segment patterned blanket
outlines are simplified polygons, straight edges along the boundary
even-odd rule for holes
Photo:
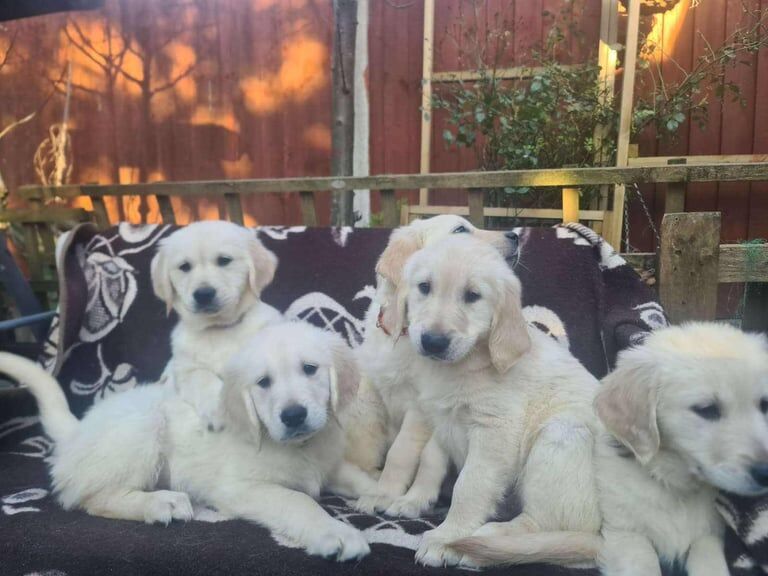
[[[323,503],[330,513],[361,528],[372,545],[372,554],[358,564],[340,566],[276,545],[263,528],[237,520],[213,524],[198,521],[164,527],[90,517],[80,512],[63,512],[53,500],[43,459],[50,453],[51,443],[39,426],[34,401],[22,389],[0,395],[0,555],[3,575],[150,574],[210,575],[215,574],[424,574],[436,572],[413,564],[413,553],[421,533],[440,522],[442,512],[414,521],[358,514],[339,498],[327,497]],[[124,224],[99,233],[86,224],[61,238],[58,249],[62,312],[53,327],[42,361],[57,375],[77,415],[104,397],[158,378],[169,356],[169,333],[177,319],[165,315],[164,306],[152,293],[148,267],[158,241],[173,231],[171,226],[132,226]],[[531,324],[569,347],[576,357],[598,378],[610,369],[618,351],[639,340],[650,330],[666,324],[664,313],[653,295],[621,257],[591,231],[575,224],[547,229],[519,229],[522,254],[516,269],[523,285],[523,304]],[[263,299],[288,315],[340,332],[351,346],[358,346],[363,336],[363,315],[374,292],[374,264],[387,242],[389,230],[261,227],[258,236],[281,260],[274,283],[263,293]],[[741,537],[729,533],[727,554],[735,572],[757,573],[757,563],[766,561],[765,547],[753,548],[765,536],[767,516],[757,517],[753,503],[731,502],[725,513]],[[548,566],[491,570],[488,574],[565,574],[569,572]],[[762,520],[763,532],[754,532]]]

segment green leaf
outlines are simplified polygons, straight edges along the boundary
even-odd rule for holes
[[[540,91],[542,87],[542,83],[541,81],[537,79],[532,82],[530,86],[530,90],[533,94]]]
[[[450,130],[446,129],[443,133],[443,138],[446,142],[451,143],[454,141],[454,137],[452,132]]]
[[[678,123],[682,123],[685,121],[686,117],[682,112],[677,112],[673,117]]]
[[[667,131],[674,132],[678,129],[679,123],[673,119],[669,119],[666,124]]]

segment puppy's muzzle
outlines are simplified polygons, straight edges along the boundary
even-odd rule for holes
[[[421,345],[424,355],[439,359],[444,359],[451,342],[450,337],[444,334],[433,332],[424,332],[421,337]]]
[[[193,291],[193,298],[195,302],[195,307],[198,312],[210,313],[218,311],[218,305],[216,301],[216,295],[217,293],[215,288],[208,286],[203,286]]]
[[[307,408],[298,404],[294,404],[283,409],[280,415],[280,418],[284,425],[290,430],[294,430],[300,428],[305,423],[307,416]]]
[[[755,483],[764,488],[768,488],[768,463],[759,463],[753,465],[750,469],[750,474]]]

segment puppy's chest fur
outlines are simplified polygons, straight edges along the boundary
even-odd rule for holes
[[[694,540],[704,536],[711,535],[722,537],[724,526],[715,506],[716,490],[700,482],[688,474],[684,464],[675,455],[663,454],[650,463],[654,473],[639,464],[632,455],[617,447],[615,439],[606,434],[598,440],[596,465],[601,507],[604,518],[604,529],[639,533],[649,538],[661,558],[669,562],[684,558]]]
[[[205,330],[193,330],[181,323],[174,329],[171,339],[173,358],[181,358],[198,366],[204,367],[218,374],[222,371],[227,362],[240,348],[245,340],[256,333],[267,325],[280,320],[280,315],[276,310],[268,305],[260,303],[246,313],[240,322],[228,327],[209,328]]]

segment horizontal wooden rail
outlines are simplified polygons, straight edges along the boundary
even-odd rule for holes
[[[87,211],[81,208],[72,208],[61,206],[46,206],[40,209],[27,209],[0,211],[0,222],[42,223],[53,223],[80,222],[90,219]]]
[[[553,220],[563,220],[563,209],[517,208],[485,207],[482,214],[487,217],[520,218],[531,218]],[[427,216],[441,214],[453,214],[467,217],[471,214],[468,206],[416,206],[408,206],[408,212],[410,216]],[[604,221],[604,212],[600,210],[580,210],[578,219],[589,221]]]
[[[768,154],[739,154],[735,155],[704,155],[682,156],[662,156],[642,157],[628,158],[628,165],[631,167],[647,167],[662,166],[670,163],[683,163],[691,165],[724,164],[728,164],[761,163],[768,162]]]
[[[608,167],[425,174],[387,175],[342,178],[328,177],[216,181],[160,182],[125,185],[70,185],[58,187],[21,186],[19,192],[25,199],[40,199],[49,194],[70,198],[84,195],[94,197],[144,195],[194,197],[233,194],[246,195],[264,193],[307,192],[362,189],[374,190],[435,189],[527,187],[575,187],[587,185],[709,181],[768,181],[768,162],[732,164],[672,165],[648,167]]]

